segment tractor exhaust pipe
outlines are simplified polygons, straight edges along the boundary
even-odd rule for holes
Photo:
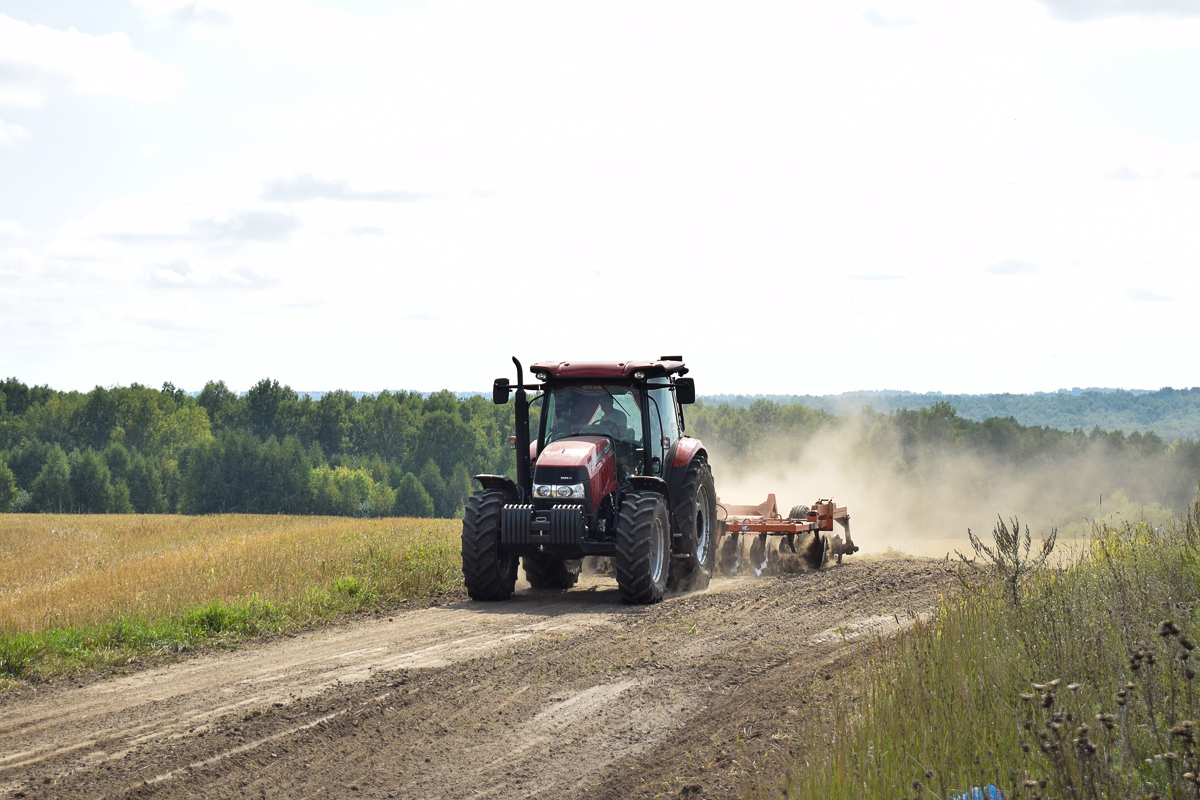
[[[527,503],[532,496],[532,486],[530,456],[529,410],[526,393],[523,384],[523,369],[521,363],[516,357],[511,357],[517,371],[517,383],[515,393],[516,402],[515,415],[516,459],[517,482],[524,496],[523,500]]]

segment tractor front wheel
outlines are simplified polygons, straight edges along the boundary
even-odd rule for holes
[[[516,556],[503,554],[500,545],[500,529],[501,511],[506,498],[502,492],[482,491],[476,493],[469,499],[463,516],[462,555],[464,581],[469,595],[472,599],[480,601],[496,601],[509,599],[514,592],[517,572],[518,560]]]
[[[666,590],[670,544],[670,521],[666,504],[661,496],[654,492],[629,492],[621,506],[616,533],[616,552],[614,560],[620,597],[625,603],[652,604],[662,600]]]

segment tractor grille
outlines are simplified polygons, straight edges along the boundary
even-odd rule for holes
[[[515,504],[503,506],[501,520],[501,544],[508,547],[543,546],[547,549],[569,549],[578,547],[585,533],[585,523],[582,505],[560,505],[544,510],[535,510],[531,504]]]

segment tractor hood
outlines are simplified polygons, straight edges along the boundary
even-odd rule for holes
[[[604,436],[575,436],[556,441],[546,446],[538,457],[536,463],[537,467],[585,467],[590,475],[596,471],[604,455],[612,449],[610,441]]]
[[[584,483],[587,488],[587,513],[592,514],[598,513],[605,499],[612,497],[617,488],[615,451],[612,441],[602,436],[573,436],[558,440],[546,446],[536,459],[534,472],[536,484],[557,485]]]

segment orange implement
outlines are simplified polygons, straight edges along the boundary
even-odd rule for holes
[[[725,518],[719,520],[718,541],[720,566],[725,574],[736,574],[741,563],[741,535],[755,537],[750,548],[750,562],[756,574],[764,574],[773,553],[777,556],[788,551],[802,558],[809,568],[819,569],[832,559],[841,564],[842,557],[857,552],[859,548],[853,544],[850,533],[850,516],[845,506],[838,506],[830,499],[820,499],[811,506],[795,506],[786,518],[779,513],[774,493],[759,505],[737,505],[718,502],[718,513],[724,512]],[[784,537],[773,552],[768,548],[767,540],[771,536]],[[824,533],[833,531],[835,522],[843,529],[845,536],[826,537]],[[796,539],[800,534],[805,536],[798,550]]]

